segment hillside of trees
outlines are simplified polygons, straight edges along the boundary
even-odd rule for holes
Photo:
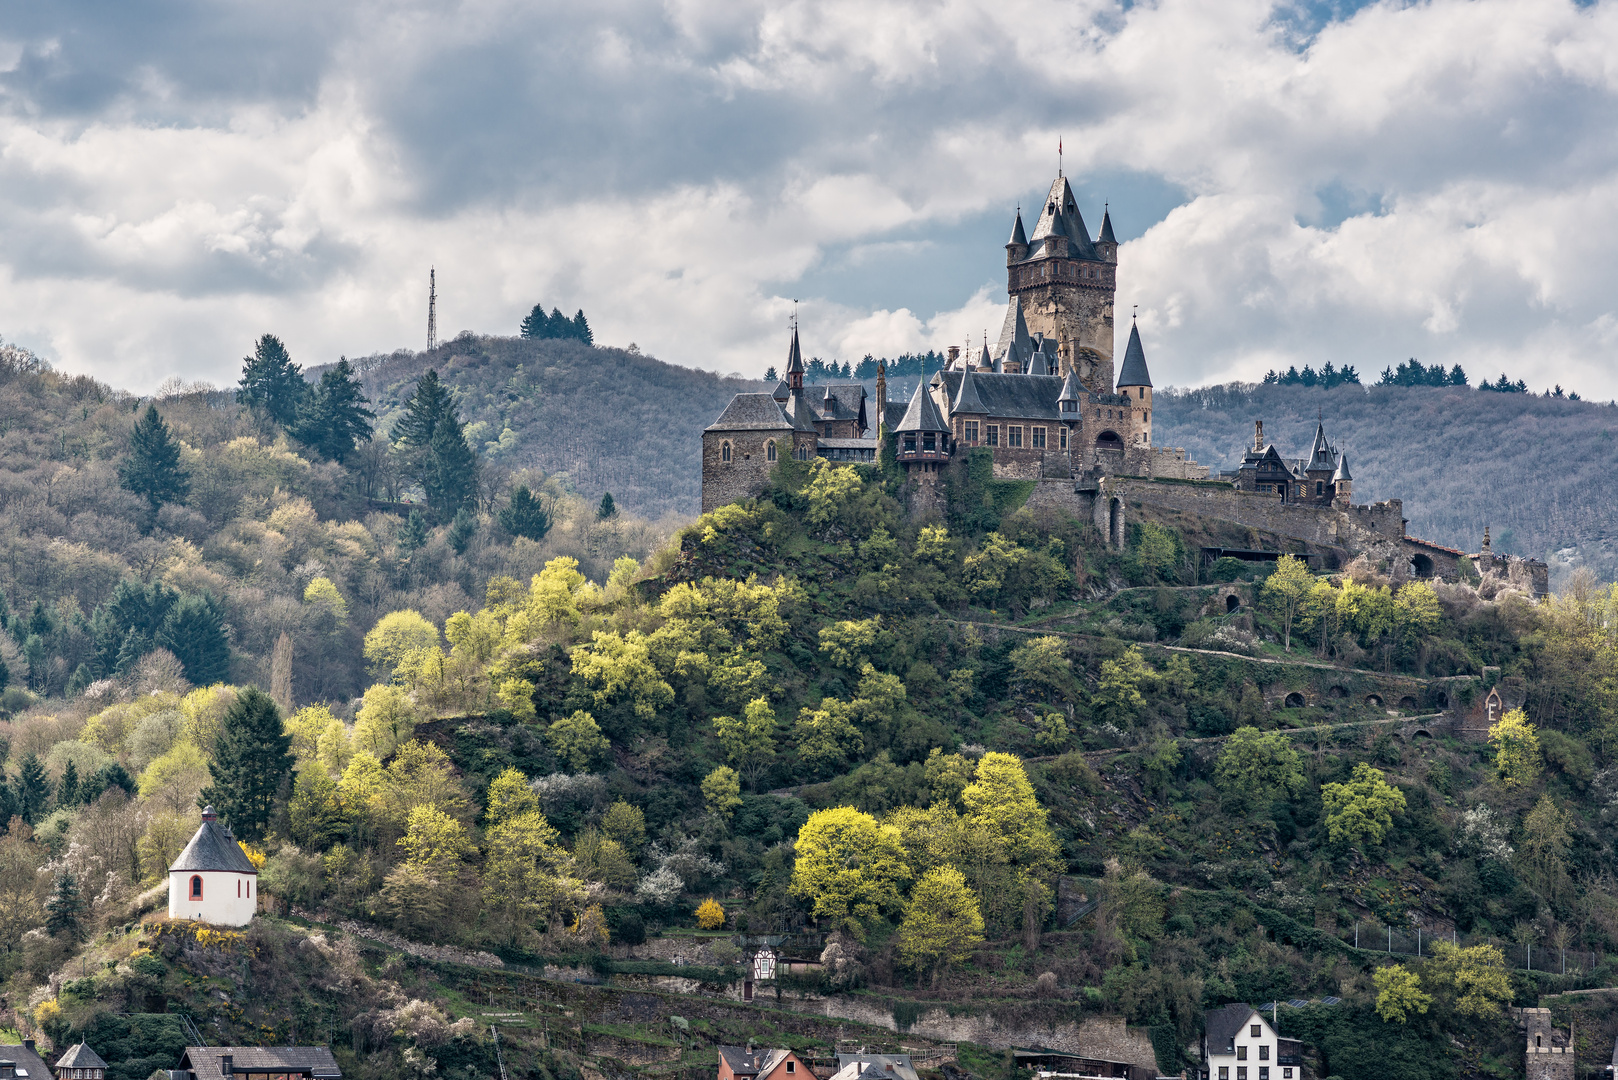
[[[0,953],[6,1023],[62,1044],[114,1031],[146,1069],[163,1030],[153,1003],[172,1001],[227,1045],[311,1026],[330,1032],[347,1076],[494,1075],[479,1011],[492,984],[451,959],[421,965],[363,947],[338,924],[613,978],[675,972],[717,987],[741,977],[738,934],[821,935],[791,989],[854,994],[911,1018],[929,1004],[1058,1022],[1117,1015],[1149,1030],[1162,1072],[1188,1066],[1204,1009],[1230,1001],[1336,997],[1340,1004],[1282,1012],[1282,1032],[1308,1039],[1318,1075],[1406,1079],[1503,1074],[1522,1052],[1508,1009],[1618,976],[1618,707],[1618,591],[1582,574],[1544,605],[1495,581],[1392,584],[1363,562],[1319,578],[1297,559],[1257,568],[1228,560],[1196,572],[1173,522],[1141,520],[1116,552],[1086,522],[1020,508],[1030,486],[993,480],[983,450],[946,474],[948,513],[919,521],[904,511],[904,481],[889,467],[783,461],[766,496],[703,516],[645,559],[487,563],[481,581],[435,611],[396,590],[348,617],[370,672],[363,695],[348,704],[302,688],[284,705],[245,683],[145,682],[138,666],[77,694],[24,703],[4,725],[9,830],[0,843]],[[209,937],[153,918],[165,867],[195,826],[198,800],[212,801],[261,866],[268,911],[247,935]],[[1515,704],[1486,739],[1411,737],[1381,698],[1414,715],[1448,701],[1465,710],[1493,683]],[[1603,998],[1547,998],[1594,1048],[1618,1032]],[[514,1075],[568,1077],[590,1063],[529,1038]],[[644,1005],[599,1034],[667,1047],[671,1021]],[[735,1029],[687,1021],[674,1047],[701,1065]],[[966,1046],[962,1063],[981,1080],[1013,1080],[1010,1060]],[[643,959],[672,940],[702,943],[701,968]],[[334,578],[305,604],[351,598]],[[1420,928],[1421,957],[1393,953]]]

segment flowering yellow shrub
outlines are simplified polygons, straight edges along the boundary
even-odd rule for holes
[[[698,907],[696,913],[699,926],[703,929],[708,930],[718,929],[724,925],[726,915],[722,906],[710,897]]]

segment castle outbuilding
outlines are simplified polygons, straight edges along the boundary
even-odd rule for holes
[[[201,825],[169,870],[169,917],[175,919],[194,919],[220,926],[246,926],[257,911],[257,871],[227,827],[219,823],[213,806],[203,808]]]

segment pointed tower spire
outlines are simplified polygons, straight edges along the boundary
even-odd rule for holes
[[[1111,244],[1116,246],[1117,242],[1115,237],[1110,219],[1110,208],[1104,204],[1104,215],[1098,239],[1099,243]]]
[[[978,393],[972,367],[968,366],[963,373],[955,399],[951,407],[951,414],[983,414],[987,412]]]
[[[1117,386],[1121,393],[1126,387],[1138,387],[1151,388],[1152,384],[1146,362],[1137,324],[1133,323],[1122,367],[1118,379]]]

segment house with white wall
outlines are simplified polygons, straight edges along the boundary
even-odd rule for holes
[[[169,870],[169,917],[173,919],[194,919],[216,925],[237,927],[248,925],[256,911],[258,902],[257,871],[227,827],[219,823],[213,806],[203,808],[201,826]]]
[[[1204,1080],[1302,1080],[1302,1045],[1300,1041],[1280,1038],[1268,1018],[1247,1004],[1233,1004],[1205,1013],[1203,1048]]]

